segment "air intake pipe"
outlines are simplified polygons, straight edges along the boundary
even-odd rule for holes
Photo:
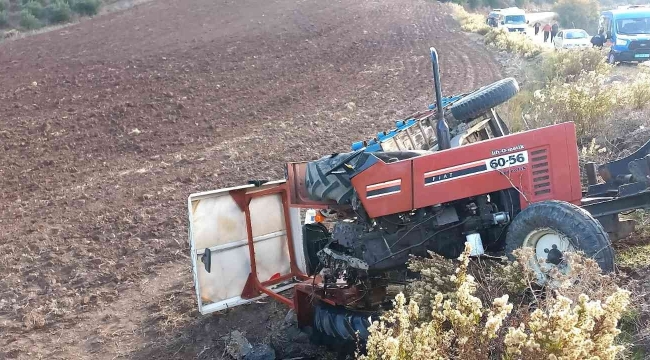
[[[434,87],[436,99],[437,118],[436,129],[436,133],[438,145],[438,150],[443,150],[451,148],[449,127],[444,116],[444,111],[442,103],[442,95],[440,78],[438,54],[435,48],[431,47],[430,50],[434,79]]]

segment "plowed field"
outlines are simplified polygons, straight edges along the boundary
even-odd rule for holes
[[[426,106],[433,98],[428,48],[435,45],[440,55],[444,95],[467,91],[499,79],[500,70],[487,51],[464,36],[443,5],[427,0],[156,0],[48,32],[0,44],[0,358],[96,359],[131,358],[220,358],[224,352],[220,337],[234,328],[245,329],[252,338],[264,336],[269,319],[282,318],[287,309],[270,301],[209,317],[197,316],[188,257],[186,199],[190,193],[241,184],[251,178],[280,179],[286,161],[313,159],[329,153],[348,150],[350,144],[393,126],[394,121]]]

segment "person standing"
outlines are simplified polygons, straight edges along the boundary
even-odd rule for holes
[[[537,36],[539,32],[541,25],[539,22],[536,22],[534,25],[534,35]]]
[[[553,42],[553,40],[559,31],[559,26],[556,21],[552,26],[551,28],[550,41]]]
[[[602,29],[600,29],[599,34],[592,37],[591,42],[594,48],[595,47],[601,48],[604,46],[605,40],[604,30]]]
[[[551,30],[552,29],[550,24],[546,23],[542,29],[544,38],[544,39],[545,44],[548,40]]]

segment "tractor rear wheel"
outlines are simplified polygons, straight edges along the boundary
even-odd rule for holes
[[[498,81],[474,91],[456,102],[450,107],[449,111],[452,117],[459,123],[466,122],[486,113],[491,109],[510,99],[518,93],[519,89],[517,81],[513,78],[507,78]],[[454,125],[450,122],[450,129]]]
[[[562,271],[570,272],[562,260],[564,251],[583,251],[585,256],[593,258],[606,273],[614,270],[614,253],[607,234],[600,223],[582,208],[563,201],[543,201],[529,206],[516,216],[509,226],[506,238],[506,252],[512,261],[513,251],[522,247],[529,247],[534,249],[534,257],[531,262],[531,267],[535,270],[539,282],[543,284],[546,279],[546,273],[553,267],[557,267]]]
[[[337,350],[342,353],[353,353],[357,348],[357,340],[363,349],[369,335],[368,329],[371,324],[371,317],[375,315],[373,313],[349,310],[341,307],[336,307],[326,304],[320,303],[314,307],[314,316],[312,340],[317,344],[324,345]]]

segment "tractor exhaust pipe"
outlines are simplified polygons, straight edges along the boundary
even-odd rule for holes
[[[451,147],[450,142],[450,136],[449,127],[446,121],[445,122],[444,111],[442,101],[442,95],[440,77],[438,55],[435,48],[431,47],[430,52],[433,69],[434,81],[434,87],[436,98],[437,120],[436,129],[436,133],[438,144],[438,151],[448,149]]]

